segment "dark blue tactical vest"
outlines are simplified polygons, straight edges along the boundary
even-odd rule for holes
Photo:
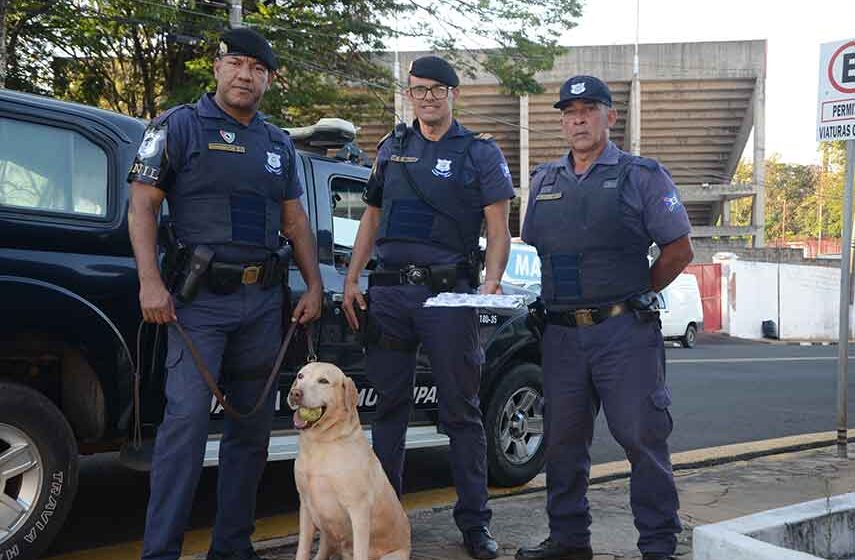
[[[276,250],[279,244],[279,232],[281,225],[281,206],[291,165],[284,132],[265,122],[263,127],[243,128],[220,119],[196,118],[200,124],[199,141],[194,152],[187,154],[184,168],[177,171],[174,187],[168,192],[171,214],[178,238],[187,245],[233,245]]]
[[[529,218],[529,242],[536,247],[541,260],[542,289],[541,296],[549,309],[558,310],[604,305],[620,302],[650,289],[648,250],[653,240],[639,237],[625,226],[620,198],[630,166],[639,165],[652,169],[659,167],[655,161],[622,153],[617,165],[602,167],[596,175],[600,182],[580,185],[568,178],[566,168],[560,164],[549,164],[536,174],[541,184]]]
[[[391,136],[388,141],[393,143],[392,154],[384,175],[382,213],[377,241],[378,245],[391,241],[402,241],[422,243],[433,243],[466,256],[477,249],[483,217],[479,178],[473,176],[467,184],[463,171],[465,159],[475,138],[473,133],[423,143],[423,149],[419,152],[415,142],[407,142],[416,132],[408,128],[400,137]]]

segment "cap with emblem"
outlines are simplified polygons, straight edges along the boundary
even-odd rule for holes
[[[261,34],[254,30],[246,27],[241,27],[228,30],[221,35],[218,51],[218,56],[225,56],[229,55],[242,56],[249,56],[255,58],[261,62],[271,70],[276,70],[278,67],[277,59],[269,43]]]
[[[609,88],[605,83],[596,77],[583,75],[579,75],[570,78],[560,87],[559,101],[554,104],[554,108],[561,109],[575,100],[588,100],[598,102],[610,107],[612,106],[612,97]]]
[[[448,86],[455,87],[459,86],[459,79],[457,74],[450,64],[442,58],[430,55],[421,57],[412,61],[410,65],[409,72],[411,76],[434,80]]]

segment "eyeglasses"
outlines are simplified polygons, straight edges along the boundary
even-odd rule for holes
[[[426,99],[427,93],[430,92],[433,99],[440,100],[447,98],[452,87],[438,84],[430,87],[422,86],[413,86],[408,88],[408,92],[414,99],[421,100]]]

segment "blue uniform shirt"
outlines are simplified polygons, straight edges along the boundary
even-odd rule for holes
[[[664,246],[690,233],[691,229],[687,213],[680,200],[678,191],[668,171],[661,164],[655,171],[636,165],[632,165],[620,194],[621,210],[628,228],[642,238],[652,239],[658,246]],[[581,188],[600,185],[598,174],[608,166],[616,166],[622,151],[610,140],[603,152],[591,166],[580,176],[575,173],[571,153],[557,161],[545,164],[547,166],[559,165],[563,168],[560,175],[562,181],[573,181]],[[522,239],[527,242],[530,225],[529,217],[534,204],[529,203],[522,231]],[[529,197],[531,201],[535,201],[540,189],[540,182],[536,179],[540,168],[535,169],[532,187]]]
[[[246,126],[223,111],[209,92],[194,105],[184,105],[171,109],[153,120],[147,130],[128,180],[150,184],[165,191],[170,205],[191,204],[182,202],[188,180],[196,182],[202,190],[210,189],[213,195],[216,190],[246,188],[246,181],[253,181],[255,191],[262,193],[269,188],[275,199],[288,200],[299,198],[303,191],[297,172],[295,148],[285,132],[266,123],[266,117],[258,112]],[[218,260],[237,262],[254,261],[265,257],[266,249],[229,243],[214,245]],[[259,217],[257,208],[253,208],[252,231],[264,229],[275,231],[278,227],[281,211],[271,206]],[[187,221],[174,211],[177,223],[187,225]],[[232,218],[246,209],[232,207]]]
[[[183,106],[169,114],[166,126],[166,169],[161,169],[157,180],[148,175],[133,175],[128,179],[153,185],[168,192],[175,179],[175,175],[186,169],[190,159],[203,149],[204,143],[201,137],[201,119],[208,119],[222,122],[224,130],[238,128],[241,134],[268,136],[265,122],[269,117],[258,112],[249,125],[245,125],[224,112],[216,103],[212,93],[207,93],[199,99],[195,106],[195,112],[191,106]],[[293,144],[287,141],[286,149],[289,153],[290,168],[284,171],[287,177],[284,200],[298,199],[304,192],[296,168],[296,157]],[[162,123],[162,116],[153,120],[152,125],[157,126]],[[234,170],[237,175],[241,172],[238,165]],[[225,137],[223,143],[228,143]]]
[[[501,151],[493,140],[476,140],[469,149],[463,168],[463,182],[468,183],[477,179],[480,187],[482,208],[499,201],[512,199],[515,195],[509,166]],[[382,264],[395,266],[413,262],[435,264],[448,264],[460,260],[460,256],[444,248],[435,245],[398,241],[384,243],[376,248]],[[382,195],[385,169],[391,157],[394,144],[397,140],[391,134],[379,147],[376,159],[362,199],[368,204],[378,208],[382,207]],[[432,142],[422,135],[419,129],[418,121],[414,121],[411,135],[407,140],[407,152],[420,153],[425,143]],[[439,141],[466,135],[473,134],[454,119],[450,128]]]

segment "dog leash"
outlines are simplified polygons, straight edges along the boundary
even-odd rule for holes
[[[290,324],[279,350],[273,367],[267,379],[264,389],[257,402],[250,412],[243,414],[239,412],[227,402],[210,371],[206,367],[202,358],[192,340],[180,323],[177,321],[170,323],[176,330],[190,352],[193,360],[208,387],[218,402],[229,416],[239,420],[243,420],[255,414],[264,405],[273,384],[279,377],[279,371],[291,341],[299,323],[295,321]],[[306,331],[308,341],[310,361],[316,361],[317,357],[314,351],[314,345],[311,337],[312,333],[307,326]]]

